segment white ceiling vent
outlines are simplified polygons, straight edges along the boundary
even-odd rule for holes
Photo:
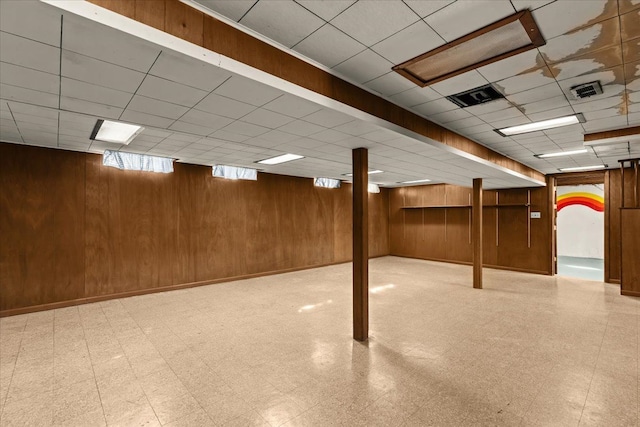
[[[581,99],[586,98],[603,93],[602,87],[599,81],[595,81],[593,82],[587,83],[575,86],[571,88],[571,92],[576,99]]]

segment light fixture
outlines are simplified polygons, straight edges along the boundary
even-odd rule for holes
[[[369,175],[383,173],[383,171],[381,170],[373,170],[368,172]],[[354,175],[351,173],[346,173],[342,175],[345,176],[347,176],[350,177]]]
[[[586,121],[581,112],[573,115],[535,122],[499,129],[495,129],[493,130],[502,136],[509,136],[532,132],[561,127],[585,122]]]
[[[576,167],[560,168],[559,171],[564,172],[580,171],[595,170],[603,169],[607,167],[607,165],[601,164],[603,165],[584,166]]]
[[[380,189],[379,185],[375,184],[369,183],[367,189],[368,192],[371,193],[380,193]]]
[[[315,178],[314,181],[314,186],[319,187],[335,189],[336,188],[340,188],[341,184],[341,181],[337,179],[325,178]]]
[[[105,142],[115,143],[127,145],[140,133],[145,129],[141,126],[130,124],[99,119],[96,123],[90,137],[91,140],[97,140]]]
[[[534,155],[534,157],[541,158],[548,158],[555,157],[568,156],[576,154],[580,154],[587,153],[589,149],[575,149],[577,150],[564,151],[549,153],[542,154],[538,154]]]
[[[420,183],[431,182],[431,180],[429,179],[418,179],[420,180],[415,180],[400,182],[402,184],[413,184]]]
[[[525,10],[500,20],[446,44],[393,67],[392,69],[408,79],[422,87],[432,84],[509,57],[544,45],[545,41],[529,10]]]
[[[255,169],[240,167],[225,165],[215,165],[212,169],[212,173],[214,177],[219,177],[227,179],[236,180],[240,179],[243,180],[257,180],[257,170]]]
[[[174,171],[173,166],[174,159],[134,153],[123,152],[119,151],[105,150],[103,157],[103,165],[116,168],[123,170],[129,170],[164,173],[171,173]]]
[[[293,154],[287,153],[289,154],[286,154],[258,161],[257,163],[269,165],[274,165],[283,163],[295,160],[304,158],[304,156]]]

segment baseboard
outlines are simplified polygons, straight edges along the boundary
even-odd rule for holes
[[[621,290],[621,295],[627,296],[640,297],[640,292],[638,291]]]
[[[495,265],[483,264],[483,268],[487,268],[494,269],[511,271],[534,274],[545,275],[550,275],[549,271],[544,271],[503,266]],[[391,256],[395,256],[403,258],[416,259],[438,262],[451,263],[451,264],[466,265],[470,266],[474,264],[472,263],[473,262],[442,259],[437,258],[421,257],[407,256],[405,255],[391,254]]]
[[[620,283],[620,279],[608,279],[610,280],[605,280],[606,283],[617,284],[619,285]]]

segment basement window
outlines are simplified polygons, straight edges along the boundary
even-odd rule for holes
[[[314,181],[314,185],[317,187],[330,188],[334,189],[336,188],[340,188],[341,184],[341,181],[337,179],[325,178],[315,178]]]
[[[125,152],[106,150],[103,155],[103,165],[116,168],[123,170],[131,170],[152,172],[165,173],[171,173],[174,171],[173,166],[173,159],[170,158],[158,157],[148,155]]]
[[[214,177],[219,177],[227,179],[236,180],[240,179],[245,180],[250,180],[257,181],[257,170],[255,169],[240,167],[225,165],[215,165],[212,169],[212,173]]]

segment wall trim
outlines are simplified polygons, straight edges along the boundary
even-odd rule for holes
[[[0,312],[0,318],[10,316],[62,308],[105,301],[109,300],[177,290],[236,281],[299,271],[325,267],[342,264],[350,263],[352,260],[347,260],[302,267],[298,267],[244,275],[201,281],[137,290],[97,296],[87,297],[32,306],[2,310]],[[368,257],[371,259],[380,258],[390,255],[388,254]]]
[[[483,268],[487,268],[499,270],[504,270],[524,273],[544,275],[553,275],[547,271],[528,269],[524,269],[520,268],[486,264],[483,264]],[[403,258],[415,259],[446,263],[471,266],[474,264],[468,261],[463,261],[440,259],[436,258],[420,257],[416,257],[404,255],[394,254],[392,252],[391,256],[395,256]]]
[[[640,293],[639,291],[621,290],[621,295],[628,296],[636,297],[640,297]]]

